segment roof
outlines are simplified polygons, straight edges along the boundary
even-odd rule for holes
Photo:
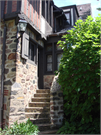
[[[67,31],[75,27],[69,25],[67,28],[63,29],[58,32],[49,34],[48,37],[53,36],[58,36],[63,35],[69,32],[67,32]]]
[[[70,6],[67,6],[59,7],[64,10],[65,9],[69,9],[73,7],[74,7],[77,13],[77,14],[79,18],[79,15],[78,10],[76,5],[68,5]]]
[[[57,12],[63,12],[63,10],[55,5],[53,6],[54,10],[52,11]]]
[[[84,20],[88,17],[86,16],[92,15],[91,8],[91,3],[89,3],[85,4],[77,5],[78,12],[81,18],[82,19]]]

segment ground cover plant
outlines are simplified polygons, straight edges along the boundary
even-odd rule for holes
[[[62,60],[61,58],[61,63],[59,67],[59,71],[57,71],[58,77],[59,75],[58,81],[61,86],[62,91],[63,89],[64,101],[64,121],[63,126],[59,129],[58,133],[65,134],[99,134],[100,132],[100,44],[101,24],[101,15],[100,15],[94,19],[90,15],[85,21],[79,20],[76,23],[76,24],[73,29],[69,30],[67,35],[62,36],[63,40],[59,41],[58,43],[63,49],[64,50]]]
[[[38,133],[39,131],[37,126],[32,124],[32,122],[28,119],[25,124],[24,122],[23,122],[19,124],[18,124],[17,120],[11,127],[7,127],[3,130],[1,130],[1,135],[38,135]]]

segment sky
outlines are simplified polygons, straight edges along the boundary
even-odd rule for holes
[[[92,13],[92,17],[97,17],[100,12],[101,15],[101,11],[99,11],[95,8],[101,7],[101,0],[53,0],[55,5],[59,7],[73,5],[78,5],[82,4],[91,3]]]

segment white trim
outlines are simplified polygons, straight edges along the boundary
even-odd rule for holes
[[[70,11],[70,9],[63,9],[64,12]]]

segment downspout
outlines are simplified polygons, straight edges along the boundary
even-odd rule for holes
[[[56,19],[63,15],[63,11],[62,14],[59,15],[55,17],[55,32],[57,32],[56,23]]]
[[[2,58],[2,63],[1,68],[2,66],[1,71],[1,100],[0,104],[1,102],[0,107],[0,123],[2,124],[0,126],[3,130],[3,111],[4,97],[4,76],[5,62],[5,56],[6,42],[6,34],[7,28],[5,24],[4,30],[3,41],[3,45]]]
[[[4,75],[5,61],[5,54],[6,40],[6,33],[7,29],[5,24],[4,30],[3,39],[3,45],[2,58],[1,72],[1,87],[0,100],[1,100],[0,103],[0,128],[3,129],[3,111],[4,97]],[[2,8],[1,6],[2,10],[1,12],[3,13],[1,13],[2,21],[4,21],[4,16],[5,18],[4,13],[5,1],[2,1]]]

